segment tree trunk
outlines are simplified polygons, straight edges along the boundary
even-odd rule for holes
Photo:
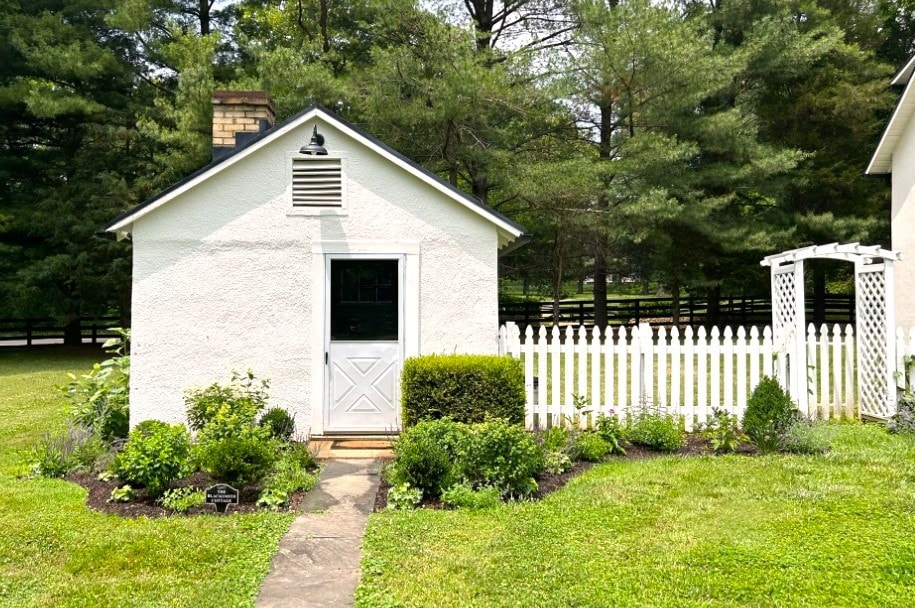
[[[720,284],[707,288],[707,302],[706,327],[712,327],[719,324],[720,318],[720,305],[721,291]]]
[[[826,322],[826,269],[821,262],[812,264],[813,292],[814,301],[813,304],[813,316],[812,321],[817,328]]]
[[[595,327],[605,328],[608,322],[607,313],[607,249],[609,245],[606,229],[607,219],[606,215],[609,210],[609,201],[605,190],[599,194],[597,201],[597,220],[598,224],[594,242],[594,287],[593,296]],[[600,116],[600,129],[599,158],[605,162],[609,162],[612,157],[611,141],[613,130],[613,114],[612,101],[607,100],[599,106]]]
[[[674,270],[671,275],[670,280],[671,297],[672,301],[671,308],[672,326],[679,328],[680,326],[680,320],[681,316],[680,311],[680,305],[681,301],[680,294],[680,281],[678,272]]]
[[[82,341],[81,320],[78,312],[74,313],[67,313],[65,328],[64,326],[64,344],[67,346],[78,346],[82,345]]]
[[[198,6],[199,8],[199,20],[201,37],[210,34],[210,0],[199,0]]]
[[[564,249],[563,236],[558,229],[555,233],[554,252],[554,268],[552,292],[553,311],[552,318],[554,325],[559,324],[559,306],[562,294],[563,276],[563,263]]]

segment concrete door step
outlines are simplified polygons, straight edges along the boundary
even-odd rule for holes
[[[340,436],[327,436],[311,437],[310,444],[315,449],[318,459],[339,459],[392,458],[393,454],[390,449],[391,441],[391,436],[350,435]]]

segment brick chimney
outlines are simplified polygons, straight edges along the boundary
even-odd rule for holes
[[[237,91],[219,90],[213,92],[212,101],[213,107],[212,140],[214,161],[259,134],[271,128],[275,121],[275,102],[265,91]]]

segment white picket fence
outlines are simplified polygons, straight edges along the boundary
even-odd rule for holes
[[[523,360],[527,401],[527,424],[529,428],[557,425],[576,418],[576,398],[594,413],[613,414],[621,418],[649,407],[682,417],[689,431],[708,420],[714,408],[722,408],[742,418],[748,398],[764,374],[786,379],[785,360],[777,356],[771,329],[719,328],[695,330],[647,326],[608,328],[606,332],[579,327],[526,328],[523,337],[516,324],[509,323],[500,328],[500,351]],[[811,323],[807,338],[807,364],[808,416],[826,419],[856,416],[856,351],[852,326],[822,326],[818,332]],[[911,329],[906,340],[902,330],[897,331],[897,369],[905,370],[904,356],[915,355],[915,328]]]

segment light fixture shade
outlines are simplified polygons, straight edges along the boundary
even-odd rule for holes
[[[300,148],[300,153],[306,155],[327,155],[328,151],[323,146],[325,139],[317,130],[317,126],[315,124],[311,140],[307,145]]]

